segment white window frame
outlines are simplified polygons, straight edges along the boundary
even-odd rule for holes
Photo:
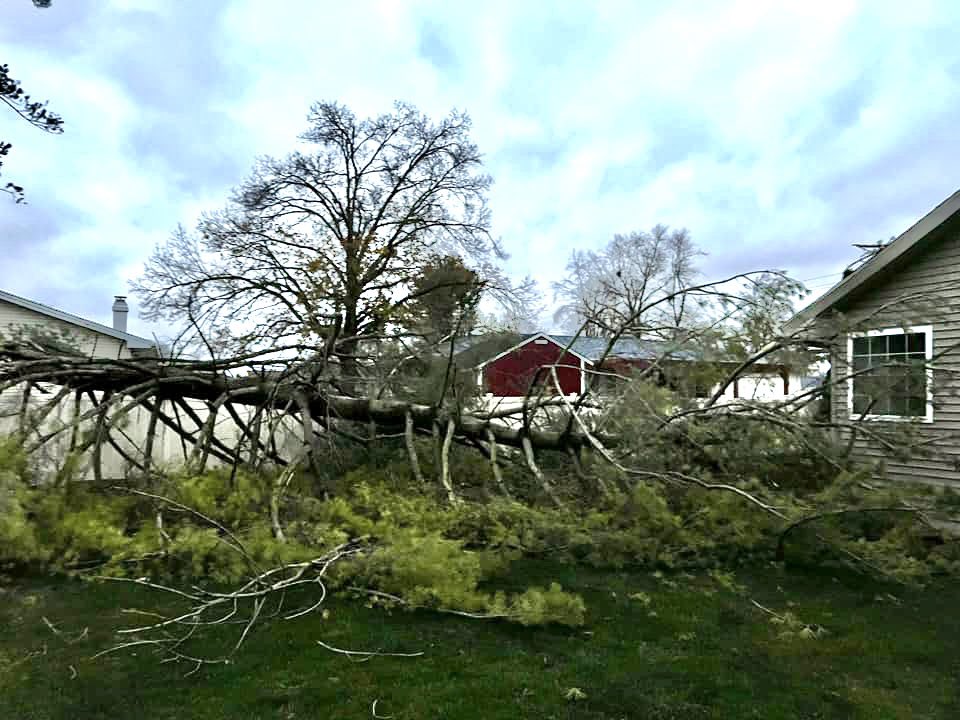
[[[853,349],[853,338],[925,333],[926,387],[926,411],[924,416],[910,416],[867,414],[862,419],[869,421],[927,423],[933,423],[934,419],[933,394],[933,369],[930,365],[933,355],[933,325],[920,325],[914,326],[896,327],[852,333],[848,334],[846,359],[847,371],[851,376],[847,378],[847,401],[848,417],[852,419],[860,416],[855,414],[853,408],[854,404]]]

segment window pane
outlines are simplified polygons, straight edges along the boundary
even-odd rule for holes
[[[853,357],[853,371],[860,371],[865,369],[869,367],[869,357]]]
[[[923,387],[927,387],[927,362],[914,360],[910,364],[909,374],[912,382],[917,384]]]
[[[869,354],[869,338],[863,337],[857,337],[853,339],[853,356],[861,355],[865,355]]]
[[[926,398],[920,397],[910,397],[908,400],[909,415],[916,417],[924,417],[926,414]]]
[[[888,336],[877,336],[869,338],[870,344],[870,355],[885,355],[887,351],[887,346]]]
[[[854,395],[853,412],[858,415],[864,413],[867,409],[870,400],[864,395]]]
[[[876,392],[881,391],[885,392],[889,389],[891,368],[884,366],[879,367],[874,367],[867,373],[864,376],[872,389],[871,392]]]
[[[925,353],[925,348],[926,340],[925,333],[912,333],[907,336],[908,351],[912,353]]]
[[[900,416],[904,416],[908,415],[908,405],[907,398],[900,395],[894,395],[889,398],[889,409],[885,412],[876,414],[886,414]]]
[[[877,370],[874,370],[854,378],[854,386],[855,392],[867,396],[877,396],[881,383],[876,375]]]
[[[907,340],[905,335],[893,335],[888,337],[888,350],[890,354],[899,353],[906,353]]]
[[[910,375],[905,372],[896,372],[891,374],[889,381],[889,394],[896,396],[905,396],[909,394],[910,386]]]

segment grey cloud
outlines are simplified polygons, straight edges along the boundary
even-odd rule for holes
[[[866,75],[862,75],[835,92],[827,99],[825,106],[827,123],[824,129],[833,132],[851,127],[857,124],[862,110],[868,105],[871,98],[876,93],[876,81]]]
[[[722,150],[718,145],[706,119],[684,108],[676,108],[676,112],[668,119],[661,116],[661,120],[653,125],[654,142],[646,158],[649,165],[655,168],[662,168],[693,155],[709,150],[714,154]]]
[[[723,152],[704,120],[687,108],[677,107],[673,116],[668,119],[661,110],[657,117],[649,120],[646,128],[653,138],[651,146],[639,156],[623,163],[609,166],[604,170],[599,189],[600,193],[628,191],[641,187],[665,169],[694,155],[705,154],[715,157],[719,154],[731,159],[729,154]]]
[[[491,157],[491,164],[511,167],[515,172],[531,174],[547,172],[553,169],[563,158],[570,148],[569,140],[552,139],[548,136],[535,141],[526,140],[509,142],[500,147]]]
[[[117,31],[110,45],[110,56],[105,66],[106,73],[123,87],[142,107],[169,110],[190,111],[204,108],[212,100],[237,87],[237,70],[225,62],[222,53],[230,48],[230,39],[221,31],[220,20],[224,6],[219,3],[169,3],[167,13],[130,12],[111,17],[117,24]]]
[[[4,288],[27,295],[32,299],[49,304],[69,312],[93,319],[103,315],[110,305],[105,299],[126,292],[126,283],[121,279],[120,269],[127,260],[124,253],[115,248],[88,249],[81,247],[70,247],[54,252],[49,249],[33,248],[31,253],[21,253],[4,267],[4,276],[17,277],[15,286],[3,285]]]
[[[240,182],[249,170],[254,158],[253,148],[249,147],[233,128],[233,121],[229,114],[214,110],[201,110],[189,117],[169,111],[159,111],[151,114],[130,131],[129,142],[133,156],[143,159],[155,158],[165,166],[170,191],[186,194],[232,187]]]
[[[48,9],[37,9],[27,0],[8,0],[4,4],[0,26],[0,42],[9,45],[44,45],[57,48],[58,53],[64,56],[85,48],[90,48],[102,27],[98,20],[102,4],[93,0],[75,0],[57,3]]]
[[[813,192],[825,203],[836,210],[862,219],[864,223],[875,226],[885,218],[894,218],[906,214],[919,216],[957,189],[956,169],[960,164],[960,145],[956,141],[956,129],[960,121],[960,111],[954,111],[912,128],[904,142],[889,147],[865,163],[836,173],[826,173],[811,185]],[[875,240],[885,239],[891,234],[902,232],[905,228],[878,228],[874,231],[884,233]]]
[[[165,164],[175,190],[188,193],[232,185],[239,181],[253,159],[253,151],[238,152],[245,142],[234,129],[234,123],[228,114],[216,109],[243,88],[239,67],[226,62],[223,54],[231,44],[220,28],[223,5],[216,3],[172,4],[173,12],[163,15],[140,12],[122,15],[122,40],[106,68],[108,75],[121,85],[142,111],[141,121],[130,130],[130,148],[134,156],[143,160],[155,159]]]
[[[505,107],[518,114],[541,115],[560,112],[565,101],[578,92],[577,83],[589,82],[590,73],[598,70],[610,44],[608,37],[613,28],[599,25],[597,19],[583,7],[574,5],[557,5],[558,12],[553,15],[531,5],[504,31],[507,49],[512,59],[509,76],[500,98]],[[564,118],[556,115],[550,118],[557,127],[564,126]]]
[[[33,194],[25,205],[15,205],[5,196],[0,196],[0,248],[3,252],[5,266],[36,258],[38,251],[42,252],[45,245],[52,242],[69,228],[93,222],[92,218],[56,201],[56,198]]]
[[[455,71],[460,65],[459,59],[446,31],[438,24],[430,20],[425,20],[420,25],[418,35],[418,53],[441,71]]]
[[[79,271],[86,271],[88,279],[82,279],[68,283],[41,282],[31,286],[30,299],[45,303],[85,318],[110,324],[110,305],[114,295],[128,293],[126,283],[116,274],[109,271],[118,258],[114,257],[84,258],[76,266]]]

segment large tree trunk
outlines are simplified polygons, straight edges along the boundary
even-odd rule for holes
[[[490,448],[497,486],[506,491],[495,458],[500,447],[522,448],[526,462],[548,495],[556,499],[553,488],[538,467],[534,454],[544,450],[568,451],[599,442],[611,448],[618,438],[600,433],[589,437],[581,423],[569,423],[563,430],[542,430],[528,424],[533,413],[472,411],[398,400],[331,394],[329,386],[304,382],[312,373],[294,366],[285,372],[232,374],[223,372],[224,362],[215,363],[142,360],[106,360],[48,354],[34,348],[0,344],[0,388],[21,383],[55,383],[67,390],[79,389],[96,403],[89,416],[95,423],[90,442],[95,479],[103,480],[103,446],[113,447],[125,461],[148,477],[154,470],[153,445],[158,422],[176,432],[183,446],[185,461],[199,471],[210,457],[233,466],[244,460],[240,444],[250,443],[249,459],[259,462],[264,459],[285,467],[290,459],[282,457],[277,441],[278,426],[271,429],[264,441],[258,441],[259,428],[251,429],[237,410],[241,406],[253,407],[254,417],[298,417],[309,470],[315,475],[322,474],[315,451],[314,422],[324,431],[367,443],[376,438],[360,437],[348,427],[354,423],[374,426],[377,436],[404,437],[415,475],[423,476],[412,440],[416,433],[436,433],[437,473],[449,500],[455,499],[448,460],[452,442]],[[131,449],[121,445],[113,435],[124,430],[112,423],[113,413],[126,411],[140,405],[151,414],[145,442],[134,439]],[[239,439],[231,445],[215,431],[218,410],[225,407],[239,429]],[[204,419],[193,409],[198,402],[210,409]],[[44,443],[70,428],[66,427],[41,436]],[[161,397],[174,411],[173,417],[162,410]],[[68,397],[70,392],[62,392],[56,397]]]

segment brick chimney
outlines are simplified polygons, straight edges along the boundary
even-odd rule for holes
[[[123,332],[127,332],[127,319],[129,308],[126,300],[126,296],[116,296],[112,306],[113,318],[113,329]]]

